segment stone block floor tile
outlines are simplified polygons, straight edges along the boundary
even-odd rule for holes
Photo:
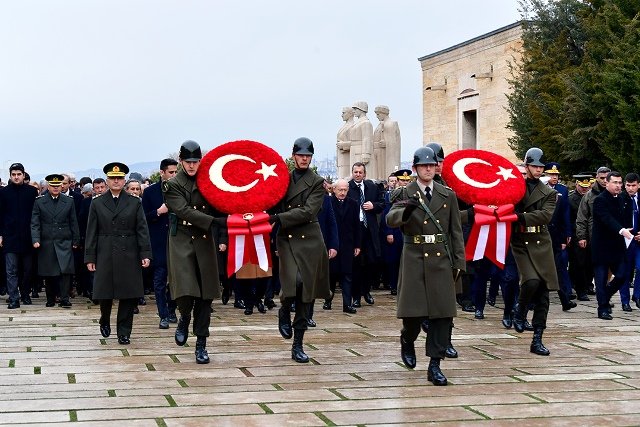
[[[543,340],[552,353],[548,358],[529,353],[530,332],[522,334],[501,327],[502,306],[485,308],[485,320],[475,320],[472,313],[458,312],[452,340],[461,357],[441,362],[451,385],[436,388],[427,381],[424,333],[416,341],[417,369],[409,370],[401,363],[398,334],[402,322],[395,317],[395,299],[385,291],[374,291],[376,305],[362,307],[356,315],[347,315],[338,310],[325,311],[316,303],[316,328],[310,328],[305,337],[305,348],[312,362],[299,365],[290,359],[291,340],[284,340],[277,331],[277,310],[245,316],[241,310],[215,302],[208,346],[211,362],[208,366],[194,363],[194,336],[184,348],[174,345],[175,325],[160,331],[152,297],[135,318],[131,346],[119,346],[115,337],[101,338],[98,327],[99,309],[78,296],[71,310],[44,307],[44,298],[34,299],[34,305],[15,311],[0,307],[0,425],[164,426],[285,426],[380,425],[511,426],[517,423],[528,426],[639,425],[640,406],[640,310],[627,314],[614,309],[614,321],[604,322],[595,317],[595,303],[581,304],[569,312],[563,312],[554,296]]]

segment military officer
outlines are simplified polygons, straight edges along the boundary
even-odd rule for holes
[[[520,292],[517,305],[514,309],[513,326],[519,334],[524,331],[527,307],[531,304],[535,304],[532,323],[534,329],[530,352],[540,355],[550,355],[549,350],[542,344],[542,335],[545,328],[549,305],[549,290],[559,290],[558,281],[552,247],[552,241],[548,229],[548,225],[554,213],[556,204],[556,191],[548,187],[540,180],[545,166],[542,149],[534,148],[527,150],[524,161],[527,175],[525,196],[515,207],[518,220],[514,222],[511,243],[512,252],[517,265],[520,277]]]
[[[181,145],[179,153],[180,170],[174,178],[163,183],[163,192],[166,205],[169,209],[170,229],[169,233],[167,262],[169,275],[170,292],[176,303],[180,316],[175,334],[176,345],[183,346],[187,341],[190,322],[193,315],[193,332],[196,337],[195,359],[197,364],[207,364],[210,360],[205,346],[209,332],[212,299],[220,297],[220,285],[217,260],[217,248],[213,233],[213,226],[226,224],[226,218],[208,203],[197,187],[196,177],[202,157],[201,148],[197,142],[188,140]]]
[[[46,307],[54,307],[55,299],[58,288],[61,298],[60,307],[68,308],[72,306],[69,297],[71,285],[71,277],[75,273],[74,256],[73,250],[79,246],[80,240],[79,230],[73,198],[61,194],[63,176],[59,174],[50,174],[45,179],[48,184],[48,193],[38,197],[34,204],[31,221],[32,246],[38,251],[37,260],[38,274],[46,279]]]
[[[578,243],[577,230],[576,224],[579,206],[584,195],[588,192],[592,185],[591,181],[592,175],[587,172],[582,172],[573,176],[575,180],[575,189],[570,192],[568,197],[570,210],[570,222],[572,229],[572,237],[569,243],[569,265],[568,270],[571,282],[577,294],[578,301],[589,301],[588,291],[593,279],[593,268],[591,264],[591,259],[590,250],[580,247]]]
[[[114,162],[104,166],[103,170],[107,178],[106,182],[109,190],[93,200],[89,209],[85,245],[85,262],[89,271],[94,272],[93,299],[99,300],[101,315],[99,324],[101,333],[105,338],[111,334],[110,319],[113,299],[118,299],[117,328],[118,342],[123,345],[130,344],[130,335],[132,330],[134,309],[139,298],[144,295],[143,287],[142,268],[149,267],[152,256],[147,224],[140,199],[123,191],[128,168],[124,163]]]
[[[327,299],[331,297],[329,282],[329,259],[317,217],[324,200],[323,178],[310,169],[311,159],[314,153],[313,143],[309,138],[302,137],[295,140],[292,151],[295,168],[290,174],[290,181],[287,192],[276,208],[270,220],[279,225],[276,242],[280,265],[281,297],[282,306],[279,310],[279,331],[285,339],[294,338],[291,354],[294,361],[304,363],[310,361],[303,348],[303,338],[308,325],[309,308],[315,298]],[[292,325],[291,318],[291,308],[295,301],[295,315]]]
[[[421,325],[426,317],[429,321],[426,344],[426,353],[430,358],[427,378],[435,385],[447,385],[447,380],[440,368],[440,360],[444,358],[450,342],[452,318],[456,316],[456,302],[455,281],[460,272],[465,269],[465,256],[460,214],[455,192],[434,181],[437,163],[434,151],[428,147],[421,147],[414,153],[413,168],[418,180],[398,190],[392,196],[394,204],[387,216],[387,224],[392,227],[401,227],[404,243],[400,264],[400,272],[398,286],[397,317],[402,319],[403,325],[400,338],[402,360],[408,368],[413,369],[416,365],[414,342],[420,333]]]

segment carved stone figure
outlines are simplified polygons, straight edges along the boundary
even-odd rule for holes
[[[361,162],[365,164],[367,169],[367,175],[373,177],[376,170],[371,171],[371,168],[375,169],[375,165],[371,164],[373,152],[373,127],[366,115],[368,111],[368,104],[363,101],[358,101],[353,104],[354,114],[357,120],[351,130],[350,161],[350,167],[356,162]]]
[[[342,110],[342,118],[345,123],[342,126],[338,131],[337,136],[337,154],[336,158],[337,168],[337,176],[340,178],[344,178],[349,176],[351,172],[350,154],[351,138],[351,131],[354,124],[354,110],[350,107],[344,107]]]
[[[384,105],[380,105],[375,108],[375,112],[379,122],[373,134],[373,158],[372,163],[376,165],[374,169],[375,173],[367,174],[371,179],[377,179],[382,180],[386,179],[389,174],[399,169],[400,165],[401,147],[401,140],[399,127],[397,122],[389,118],[389,108]]]

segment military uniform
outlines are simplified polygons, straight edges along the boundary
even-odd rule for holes
[[[34,204],[31,221],[32,244],[39,243],[37,260],[38,274],[46,278],[46,284],[47,306],[54,306],[56,290],[58,283],[61,299],[61,306],[70,307],[69,294],[71,283],[71,277],[75,272],[75,268],[73,248],[78,246],[80,242],[79,229],[73,201],[71,197],[60,194],[54,197],[50,194],[46,194],[37,198]]]

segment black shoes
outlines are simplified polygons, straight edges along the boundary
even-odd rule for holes
[[[251,306],[247,306],[244,311],[244,314],[247,315],[252,315],[253,313],[253,308]]]
[[[332,308],[332,301],[330,300],[325,300],[325,301],[322,307],[324,311],[325,310],[331,310]]]
[[[428,319],[424,319],[421,324],[421,327],[422,331],[426,334],[428,333],[429,323]]]
[[[59,307],[66,308],[70,308],[72,307],[72,303],[70,302],[68,298],[63,298],[59,304]]]
[[[513,325],[513,321],[511,315],[505,315],[502,320],[502,324],[506,329],[510,329]]]
[[[317,326],[316,322],[312,319],[308,319],[307,322],[307,326],[310,327],[315,327]]]
[[[360,300],[357,300],[352,303],[352,307],[357,308],[361,308],[361,304]]]
[[[110,336],[111,330],[110,325],[100,325],[100,331],[102,336],[106,338]]]
[[[126,345],[130,344],[130,340],[128,336],[120,335],[118,337],[118,343],[122,345]]]
[[[622,304],[622,310],[626,312],[630,312],[633,311],[630,305],[631,304]]]
[[[230,296],[230,292],[228,288],[229,287],[223,287],[221,298],[222,303],[223,305],[227,305]]]
[[[269,298],[267,300],[267,297],[264,301],[264,305],[270,310],[276,307],[277,306],[274,301],[273,299]]]
[[[257,308],[260,313],[266,313],[267,310],[266,309],[264,303],[260,300],[259,299],[256,305]]]
[[[45,305],[47,307],[54,307],[55,305],[55,301],[49,300],[48,300]]]
[[[175,341],[178,346],[184,346],[187,340],[188,336],[188,332],[190,321],[191,320],[190,316],[181,316],[178,323],[175,334]]]
[[[29,295],[26,295],[25,297],[21,299],[22,303],[25,305],[32,305],[32,301]]]
[[[440,358],[431,358],[428,368],[428,380],[437,386],[447,386],[447,379],[442,372],[440,368]]]
[[[544,346],[541,340],[543,332],[543,328],[537,326],[534,331],[532,342],[530,347],[530,351],[535,354],[540,355],[546,356],[550,355],[550,351]]]
[[[458,353],[451,343],[450,343],[446,350],[445,351],[445,357],[448,358],[458,358]]]
[[[605,312],[600,312],[597,317],[603,320],[611,320],[613,319],[612,315],[608,312],[604,311]]]
[[[174,324],[178,322],[178,321],[177,317],[175,313],[170,313],[167,319],[169,323],[170,323]]]
[[[580,301],[590,301],[590,299],[587,294],[580,294],[582,295],[578,295],[577,300]]]
[[[278,318],[279,322],[278,326],[281,336],[286,339],[292,339],[293,333],[290,315],[290,310],[282,306],[278,312]]]
[[[135,308],[134,306],[133,313],[135,314],[139,314],[139,308],[137,305]]]
[[[568,311],[572,309],[573,308],[577,307],[577,303],[573,301],[569,300],[567,303],[563,304],[562,305],[562,310],[564,311]]]
[[[391,289],[390,291],[390,295],[394,295],[393,296],[397,295],[397,289]]]
[[[487,301],[487,303],[491,306],[495,306],[496,302],[495,298],[492,297],[488,297],[486,301]]]
[[[484,319],[484,315],[482,310],[476,310],[474,315],[475,319]]]
[[[512,322],[515,330],[519,333],[523,333],[525,329],[526,315],[526,314],[521,312],[518,305],[514,308],[513,322]]]
[[[406,341],[401,335],[400,341],[401,345],[401,358],[406,367],[413,370],[416,366],[416,357],[414,343]]]
[[[366,293],[364,296],[364,299],[367,304],[372,305],[374,304],[374,299],[370,293]]]
[[[169,329],[169,322],[167,318],[162,318],[159,323],[159,329]]]
[[[197,364],[208,364],[210,361],[206,347],[206,337],[198,336],[196,341],[195,356]]]
[[[524,324],[524,330],[527,331],[533,331],[534,329],[533,327],[528,320],[525,319]]]
[[[20,308],[20,302],[17,300],[13,301],[9,301],[8,304],[8,309],[15,309]]]
[[[236,300],[234,303],[234,308],[241,309],[245,309],[245,305],[243,301],[241,300]]]
[[[345,306],[347,307],[343,307],[343,312],[351,314],[356,314],[357,312],[357,310],[351,306]]]
[[[309,363],[309,357],[305,353],[303,349],[303,339],[305,330],[301,329],[294,329],[294,339],[292,345],[291,356],[293,360],[299,363]]]
[[[462,311],[467,312],[473,312],[475,311],[475,307],[474,305],[470,303],[467,303],[462,305]]]

